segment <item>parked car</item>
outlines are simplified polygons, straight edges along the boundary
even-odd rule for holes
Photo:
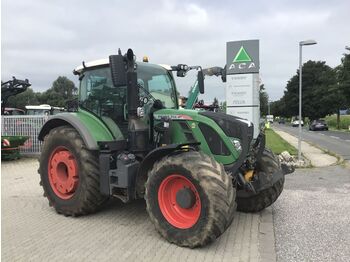
[[[299,120],[296,120],[292,121],[292,127],[298,127],[299,125]],[[300,121],[302,127],[303,125],[304,127],[304,123],[303,120]]]
[[[29,105],[25,106],[27,115],[53,115],[64,112],[65,111],[64,108],[60,107],[55,107],[45,104],[41,104],[43,105]]]
[[[25,111],[21,109],[15,108],[9,108],[5,107],[4,110],[4,115],[24,115],[25,113]]]
[[[322,130],[328,130],[328,126],[325,120],[321,120],[321,119],[319,120],[314,120],[310,123],[309,128],[309,130],[313,131]]]

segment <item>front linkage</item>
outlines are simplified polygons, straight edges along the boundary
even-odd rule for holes
[[[294,172],[294,169],[288,167],[284,164],[280,164],[279,160],[269,149],[265,148],[265,135],[262,129],[257,138],[250,148],[250,152],[245,162],[239,169],[236,176],[237,196],[237,210],[245,212],[257,212],[262,210],[269,206],[277,200],[283,189],[285,175]]]

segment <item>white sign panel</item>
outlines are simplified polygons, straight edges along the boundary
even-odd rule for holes
[[[258,136],[259,130],[260,107],[259,104],[259,74],[245,74],[227,75],[226,90],[227,114],[232,115],[246,119],[254,123],[254,137]]]
[[[234,75],[227,75],[226,94],[227,107],[228,106],[243,106],[252,105],[253,103],[253,75],[251,74],[238,74]]]
[[[253,107],[228,107],[226,111],[227,111],[227,114],[236,116],[241,118],[246,119],[252,122],[253,118]]]
[[[227,114],[239,117],[251,121],[254,125],[254,137],[258,137],[257,136],[259,133],[260,110],[260,108],[258,107],[227,107],[226,112]]]

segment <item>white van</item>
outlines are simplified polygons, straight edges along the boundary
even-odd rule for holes
[[[266,121],[270,122],[271,123],[275,122],[274,121],[274,116],[272,115],[266,115]]]

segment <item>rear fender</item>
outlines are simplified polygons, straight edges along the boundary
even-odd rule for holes
[[[64,113],[52,116],[42,127],[37,138],[41,141],[43,141],[46,135],[53,129],[60,126],[66,125],[71,126],[76,129],[82,138],[86,146],[90,150],[99,150],[98,141],[110,141],[114,140],[114,138],[110,131],[106,128],[102,121],[95,117],[82,113],[76,112],[78,113]]]

